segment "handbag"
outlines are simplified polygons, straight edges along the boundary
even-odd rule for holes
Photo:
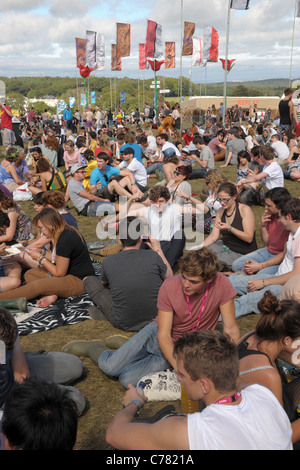
[[[13,200],[16,201],[27,201],[32,200],[33,197],[31,191],[29,190],[29,186],[27,181],[26,183],[25,183],[17,188],[13,191]]]

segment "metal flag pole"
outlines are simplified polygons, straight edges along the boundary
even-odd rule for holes
[[[295,0],[294,17],[293,25],[292,40],[291,51],[290,68],[289,85],[290,86],[291,86],[292,76],[292,59],[293,55],[294,39],[295,26],[296,16],[296,12],[297,4],[298,0]]]
[[[224,82],[223,103],[223,114],[222,119],[223,117],[223,123],[224,125],[227,105],[227,70],[228,58],[229,38],[230,22],[230,18],[231,0],[228,0],[228,6],[227,21],[226,42],[225,62],[224,73]]]

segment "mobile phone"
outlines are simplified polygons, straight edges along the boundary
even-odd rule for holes
[[[145,242],[150,242],[150,239],[148,234],[144,234],[141,236],[141,240]]]
[[[6,347],[4,341],[0,340],[0,365],[6,364]]]

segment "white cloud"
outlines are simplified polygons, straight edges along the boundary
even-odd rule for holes
[[[54,0],[1,0],[0,11],[0,64],[1,74],[10,76],[35,74],[76,75],[78,72],[75,66],[75,37],[85,37],[86,30],[95,30],[105,35],[106,47],[106,70],[103,74],[110,77],[110,47],[116,40],[116,22],[131,23],[131,57],[123,59],[123,72],[116,76],[140,76],[141,72],[138,68],[138,44],[145,41],[148,18],[162,25],[163,41],[176,41],[176,69],[168,71],[161,69],[165,76],[179,76],[181,25],[181,21],[191,21],[196,23],[195,37],[202,37],[204,24],[212,26],[219,32],[219,57],[225,57],[227,12],[227,0],[211,0],[207,2],[191,0],[183,0],[183,15],[181,15],[181,1],[135,0]],[[236,58],[236,63],[229,76],[230,80],[246,79],[252,75],[256,78],[289,77],[294,5],[286,4],[284,9],[281,0],[251,0],[249,10],[242,12],[232,10],[230,16],[229,58]],[[207,81],[223,80],[223,72],[220,63],[208,65],[204,71],[194,67],[192,71],[193,81],[205,73]],[[299,19],[296,20],[293,60],[293,78],[300,74]],[[183,57],[183,75],[188,76],[191,65],[191,57]]]

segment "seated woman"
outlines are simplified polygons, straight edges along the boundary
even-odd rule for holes
[[[20,186],[23,185],[26,178],[21,179],[14,164],[25,156],[24,150],[20,147],[9,147],[0,165],[0,181],[11,193]],[[37,192],[37,190],[34,186],[30,184],[29,189],[33,194]]]
[[[76,163],[82,164],[82,157],[79,151],[75,149],[75,145],[73,141],[69,139],[64,146],[65,151],[64,152],[63,158],[65,165],[65,176],[67,179],[71,177],[70,170],[72,166]]]
[[[78,225],[76,219],[70,212],[66,210],[65,205],[65,196],[63,192],[57,191],[50,191],[43,192],[42,199],[42,203],[44,207],[50,207],[58,211],[61,216],[62,216],[67,224],[77,229],[78,231]]]
[[[290,364],[299,365],[298,360],[294,364],[294,360],[298,357],[296,354],[300,337],[300,304],[295,300],[283,300],[279,301],[269,290],[259,302],[258,307],[260,311],[260,317],[254,331],[249,333],[239,340],[238,344],[238,348],[240,363],[240,382],[248,383],[257,383],[263,385],[271,390],[286,411],[292,424],[293,434],[292,439],[294,444],[298,441],[298,447],[300,444],[300,418],[297,419],[296,408],[300,401],[300,378],[296,378],[288,383],[285,375],[280,368],[280,360]]]
[[[0,246],[0,292],[5,292],[17,288],[21,285],[21,268],[20,264],[13,259],[13,257],[5,259],[1,259],[2,256],[7,256],[5,251],[7,247],[6,243],[1,243]],[[1,219],[1,212],[0,214],[0,221]],[[9,224],[9,221],[5,222]],[[5,214],[6,218],[8,216]]]
[[[47,307],[59,298],[65,298],[84,294],[83,283],[84,277],[95,274],[86,244],[82,236],[75,228],[68,226],[63,218],[55,209],[49,208],[44,208],[34,219],[34,224],[40,232],[51,240],[53,248],[53,252],[46,252],[44,257],[41,250],[33,250],[29,252],[32,258],[39,262],[39,267],[28,270],[25,274],[25,278],[26,284],[12,291],[5,293],[0,293],[0,300],[8,300],[14,298],[25,297],[28,301],[41,296],[37,303],[40,307]]]
[[[190,183],[187,181],[192,173],[192,167],[189,165],[182,165],[176,167],[173,173],[173,178],[169,182],[166,187],[168,188],[170,192],[171,198],[170,202],[182,205],[186,204],[188,200],[192,193],[192,189]],[[183,192],[186,196],[181,197]]]
[[[94,152],[90,149],[86,149],[83,154],[83,156],[86,162],[87,162],[85,168],[85,179],[83,180],[83,184],[85,188],[89,193],[90,189],[90,177],[91,173],[97,166],[97,161],[94,157]]]
[[[46,156],[52,165],[55,167],[58,165],[59,140],[55,137],[54,131],[50,128],[47,130],[47,134],[44,138],[44,134],[42,137],[42,144],[39,145],[42,151],[43,156]]]
[[[54,191],[58,190],[61,191],[66,191],[67,183],[65,177],[61,171],[51,165],[49,161],[43,157],[38,160],[36,166],[36,170],[39,176],[40,180],[41,186],[40,190],[45,191],[51,190]]]
[[[217,193],[220,185],[227,181],[226,176],[218,169],[213,169],[208,172],[205,178],[206,185],[208,186],[209,190],[208,194],[206,198],[203,203],[198,199],[189,195],[179,191],[178,195],[186,199],[198,208],[197,213],[193,212],[192,217],[192,225],[193,229],[203,233],[208,234],[211,232],[218,210],[222,207],[217,197]],[[200,217],[196,218],[196,214],[205,214],[202,220]],[[200,211],[200,206],[203,206],[203,211]]]
[[[9,222],[9,226],[1,225],[0,243],[4,242],[8,244],[18,243],[31,240],[35,237],[34,233],[34,229],[31,221],[29,216],[24,212],[18,204],[10,198],[6,196],[4,192],[0,190],[0,211],[8,216]]]
[[[229,182],[225,182],[220,186],[217,194],[218,200],[222,207],[217,213],[213,228],[210,234],[200,246],[194,247],[194,249],[202,248],[203,245],[210,248],[224,265],[223,269],[231,269],[232,262],[239,258],[243,254],[247,254],[257,249],[255,234],[255,217],[250,207],[239,202],[238,193],[235,184]],[[222,237],[220,240],[220,234]]]

